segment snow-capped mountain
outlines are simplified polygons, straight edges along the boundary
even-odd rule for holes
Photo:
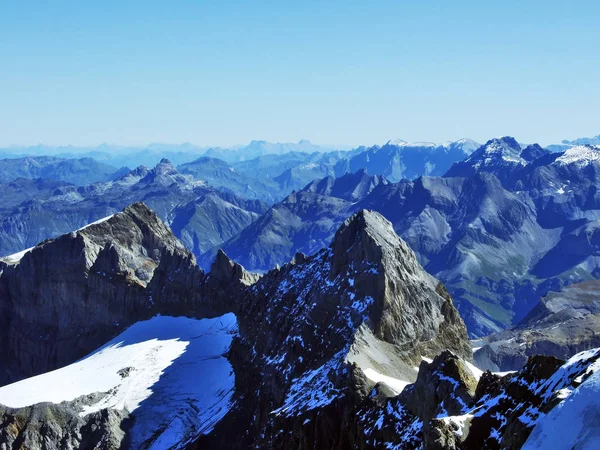
[[[522,149],[520,144],[513,138],[509,136],[490,140],[484,145],[480,147],[464,160],[456,163],[450,168],[444,176],[449,177],[469,177],[479,172],[488,172],[493,173],[502,181],[511,176],[515,170],[519,170],[530,162],[550,152],[543,149],[535,143]]]
[[[522,320],[544,295],[564,285],[597,277],[600,262],[597,258],[597,232],[600,208],[595,194],[600,172],[597,147],[580,147],[565,153],[550,153],[534,143],[522,149],[515,139],[509,137],[489,141],[463,163],[457,163],[445,177],[422,177],[416,180],[388,184],[380,183],[360,198],[350,201],[338,192],[325,187],[336,183],[329,177],[309,185],[306,192],[300,191],[277,203],[248,227],[220,246],[235,260],[251,270],[264,270],[290,260],[296,251],[311,253],[330,242],[337,226],[353,213],[364,208],[378,211],[393,223],[395,231],[407,241],[425,268],[448,286],[473,337],[480,337],[515,325]],[[215,248],[199,259],[206,267],[216,253]]]
[[[360,212],[340,227],[331,246],[311,257],[298,254],[294,262],[258,278],[251,276],[221,253],[207,275],[195,267],[193,257],[149,209],[138,203],[118,214],[67,235],[43,243],[23,254],[1,260],[0,289],[4,324],[0,338],[6,362],[4,379],[17,382],[0,389],[4,417],[11,416],[22,425],[6,433],[9,442],[27,441],[34,447],[44,440],[70,441],[72,446],[106,443],[137,448],[178,448],[197,438],[200,446],[220,448],[232,439],[230,429],[249,430],[239,437],[239,446],[269,446],[284,438],[292,445],[294,425],[309,418],[323,446],[340,438],[319,430],[328,422],[344,419],[333,413],[340,408],[350,414],[375,384],[385,381],[396,394],[416,378],[415,365],[447,348],[468,361],[472,357],[465,327],[442,285],[420,268],[411,250],[394,233],[390,223],[376,213]],[[94,424],[101,428],[91,437],[87,431]],[[277,431],[283,427],[291,431],[286,439]],[[52,423],[52,433],[38,424]],[[56,310],[67,310],[71,313],[57,315]],[[201,383],[193,381],[202,372]]]
[[[600,160],[600,146],[582,145],[578,145],[567,150],[555,160],[555,164],[570,165],[568,164],[588,165]]]
[[[551,356],[531,356],[520,371],[507,374],[484,373],[471,363],[472,352],[466,328],[443,284],[423,270],[409,246],[396,235],[390,222],[376,212],[362,210],[339,226],[330,246],[309,257],[298,253],[291,262],[260,276],[252,275],[220,251],[209,273],[202,273],[191,255],[151,210],[137,203],[120,213],[0,261],[0,306],[3,312],[0,340],[5,379],[14,383],[0,387],[0,437],[10,447],[53,448],[340,448],[526,448],[553,440],[554,423],[572,421],[586,408],[593,407],[600,350],[590,349],[565,361]],[[594,440],[585,428],[573,425],[566,436],[591,446]]]

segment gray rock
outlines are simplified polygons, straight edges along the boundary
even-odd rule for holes
[[[481,348],[474,353],[474,360],[479,367],[495,371],[519,370],[526,362],[528,357],[538,354],[551,355],[565,360],[579,352],[600,346],[600,282],[594,280],[570,285],[560,292],[548,294],[521,323],[511,329],[488,336],[481,341]]]

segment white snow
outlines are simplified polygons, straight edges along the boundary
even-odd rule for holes
[[[412,382],[402,380],[388,376],[382,374],[378,372],[371,368],[367,368],[363,370],[363,372],[367,378],[375,383],[379,383],[380,382],[384,383],[392,389],[396,394],[396,395],[400,394],[407,385],[412,384]]]
[[[513,371],[495,372],[491,372],[495,375],[500,376],[498,377],[503,377],[510,374],[518,372],[513,370]]]
[[[14,254],[2,257],[0,259],[7,263],[12,264],[17,263],[22,259],[25,254],[31,251],[35,247],[30,247],[32,248],[29,248]]]
[[[463,362],[469,370],[474,377],[478,380],[480,379],[483,373],[483,371],[471,363],[463,360]]]
[[[564,165],[576,163],[580,165],[585,165],[600,160],[600,147],[594,146],[588,146],[582,145],[573,147],[565,151],[564,154],[557,158],[554,163],[556,163]]]
[[[465,149],[469,154],[476,149],[480,145],[470,139],[466,138],[463,138],[456,141],[446,141],[442,143],[420,141],[410,142],[400,139],[395,139],[387,141],[386,145],[392,145],[400,147],[428,148],[436,148],[434,147],[448,148],[453,145],[457,145],[465,147]]]
[[[99,224],[109,220],[110,219],[114,216],[114,214],[100,219],[96,221],[82,227],[75,231],[80,231],[85,229],[91,226]]]
[[[454,432],[457,436],[461,438],[466,436],[465,430],[468,434],[469,423],[473,417],[472,413],[459,416],[454,416],[442,417],[441,420],[448,424],[453,424],[458,428]]]
[[[543,449],[565,450],[574,448],[581,449],[600,449],[600,372],[595,372],[569,396],[545,416],[540,419],[523,447],[524,450]]]
[[[520,152],[501,141],[495,140],[485,146],[484,153],[485,156],[481,162],[477,160],[483,156],[479,154],[475,155],[473,154],[465,161],[472,162],[477,162],[476,167],[480,167],[482,161],[487,166],[495,163],[500,160],[520,165],[526,165],[526,161],[520,156]]]
[[[135,416],[135,424],[132,430],[133,443],[138,445],[152,438],[153,445],[166,449],[175,442],[183,442],[210,431],[227,412],[234,388],[234,377],[232,368],[225,356],[238,327],[235,315],[230,313],[217,318],[199,320],[182,317],[157,316],[149,320],[136,323],[107,344],[88,356],[68,366],[0,388],[0,403],[12,407],[22,407],[42,402],[58,403],[94,393],[104,393],[95,403],[81,407],[81,416],[106,408],[125,409]]]
[[[600,349],[596,348],[578,353],[565,362],[553,375],[536,389],[536,393],[543,394],[544,398],[550,398],[556,391],[563,390],[560,395],[563,396],[567,395],[567,390],[569,390],[573,380],[579,383],[583,382],[585,378],[600,370]]]

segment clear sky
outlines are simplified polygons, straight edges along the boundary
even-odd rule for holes
[[[507,0],[503,1],[259,1],[52,1],[0,0],[0,145],[64,144],[93,145],[104,142],[133,145],[155,142],[190,142],[201,145],[233,145],[256,139],[293,142],[305,137],[318,144],[375,144],[394,138],[439,141],[468,137],[481,141],[508,133],[523,142],[539,141],[543,144],[600,133],[600,1]]]

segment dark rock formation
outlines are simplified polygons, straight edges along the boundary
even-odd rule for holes
[[[297,256],[294,262],[269,272],[246,290],[246,294],[237,301],[241,340],[232,355],[238,393],[238,414],[254,418],[239,447],[284,448],[349,448],[354,437],[348,428],[353,422],[358,406],[377,384],[380,396],[395,395],[400,389],[395,381],[405,384],[415,379],[414,367],[426,356],[433,357],[445,347],[467,359],[472,358],[465,328],[448,295],[438,282],[420,268],[413,253],[394,233],[390,223],[377,213],[362,211],[346,221],[336,234],[331,247],[311,257]],[[198,440],[198,448],[229,445],[227,432],[240,417],[234,414],[222,420],[213,434]],[[221,253],[214,268],[221,278],[230,279],[237,270]]]
[[[127,448],[128,442],[126,435],[130,423],[127,412],[122,410],[106,409],[83,417],[78,416],[78,409],[74,402],[66,402],[59,405],[46,403],[24,408],[17,409],[7,408],[0,405],[0,443],[5,448],[41,449],[50,450],[79,449],[97,449],[116,450],[122,448]]]
[[[1,357],[4,362],[0,385],[65,365],[87,354],[137,321],[151,317],[156,313],[168,311],[172,314],[193,314],[205,308],[202,302],[202,293],[192,289],[205,278],[195,264],[194,257],[173,235],[156,214],[139,202],[128,207],[122,212],[102,222],[42,243],[18,258],[0,260],[0,307],[3,326],[0,331]]]
[[[416,382],[405,389],[400,396],[400,401],[405,404],[408,411],[427,423],[439,415],[460,415],[469,404],[473,401],[478,381],[461,360],[447,350],[436,356],[432,363],[422,362]]]
[[[439,368],[460,361],[448,353],[441,355],[431,364],[423,363],[420,368],[418,381],[396,397],[387,399],[383,404],[373,395],[363,403],[358,415],[358,435],[353,448],[450,449],[477,450],[482,448],[499,449],[520,449],[528,439],[535,426],[560,403],[567,401],[578,386],[586,385],[586,381],[597,371],[600,351],[596,350],[577,355],[567,362],[551,357],[539,356],[531,357],[524,368],[519,372],[500,377],[487,372],[481,376],[473,397],[472,390],[458,402],[448,402],[448,398],[455,401],[459,392],[465,393],[465,388],[473,378],[470,374],[465,377],[453,369],[456,378],[431,377]],[[441,410],[440,403],[454,405],[453,412]],[[447,387],[455,386],[456,390],[442,388],[441,378]],[[434,383],[434,388],[425,384],[426,379]],[[596,433],[591,424],[587,426],[591,433]],[[582,431],[582,435],[589,436],[590,432]]]

